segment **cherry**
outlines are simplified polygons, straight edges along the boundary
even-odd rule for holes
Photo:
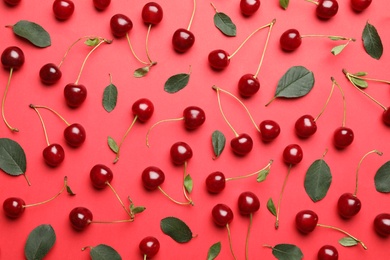
[[[180,53],[183,53],[189,50],[193,45],[195,41],[195,37],[193,33],[192,32],[188,30],[183,28],[178,28],[174,33],[172,39],[172,44],[175,50]]]
[[[300,34],[298,30],[294,29],[288,29],[281,35],[280,40],[280,44],[281,48],[285,51],[293,51],[297,49],[301,44],[302,43],[302,39]]]
[[[217,171],[208,175],[208,176],[206,179],[206,187],[208,191],[209,192],[215,194],[220,193],[225,187],[226,183],[226,179],[223,173],[218,171]]]
[[[310,233],[311,232],[316,228],[318,221],[318,216],[314,211],[308,210],[303,210],[299,212],[296,215],[295,221],[297,229],[304,234]]]
[[[388,126],[390,126],[390,107],[389,107],[385,109],[382,115],[382,121]]]
[[[251,137],[247,134],[243,133],[241,134],[240,134],[231,140],[230,144],[234,153],[240,156],[244,156],[248,154],[252,149],[253,147],[253,141]]]
[[[381,213],[376,216],[374,220],[374,228],[378,235],[379,234],[381,236],[386,237],[390,236],[390,214],[386,213]]]
[[[353,142],[354,138],[354,134],[352,130],[352,129],[345,127],[339,127],[334,131],[333,140],[335,147],[339,149],[343,149],[347,147]]]
[[[46,163],[48,165],[52,167],[56,167],[60,165],[63,161],[65,157],[65,153],[63,147],[59,144],[49,144],[43,151],[43,156]]]
[[[326,20],[331,18],[337,14],[338,10],[338,2],[335,0],[319,0],[316,9],[316,15],[321,19],[322,19]]]
[[[100,164],[96,164],[98,165],[93,166],[91,170],[90,171],[90,178],[93,185],[96,189],[102,189],[106,187],[108,182],[110,184],[113,178],[113,174],[112,170],[108,167],[104,165]]]
[[[356,196],[351,193],[344,193],[339,197],[337,205],[338,212],[340,216],[346,219],[348,219],[354,216],[360,211],[361,207],[361,201]]]
[[[249,215],[259,210],[260,206],[260,202],[257,196],[257,195],[252,192],[248,191],[241,193],[238,199],[238,204],[239,210],[242,215]]]
[[[277,138],[279,135],[281,130],[279,124],[272,120],[265,120],[261,122],[259,126],[261,137],[263,142],[270,142]]]
[[[152,102],[148,99],[145,98],[141,98],[133,103],[132,107],[132,111],[139,121],[143,123],[149,120],[150,118],[153,114],[154,110],[154,106]]]
[[[154,166],[150,166],[146,168],[145,168],[142,173],[142,182],[144,187],[148,190],[154,190],[158,188],[165,180],[165,175],[163,171],[159,168]]]
[[[254,14],[260,8],[260,4],[261,4],[260,0],[241,0],[240,3],[240,9],[242,14],[246,16],[250,16]]]
[[[368,8],[370,5],[372,1],[373,0],[351,0],[351,5],[353,10],[357,12],[361,12]]]
[[[133,28],[133,24],[129,17],[123,14],[116,14],[112,16],[110,20],[110,25],[111,31],[114,36],[118,38],[126,36],[127,33]]]
[[[93,219],[93,215],[91,211],[88,209],[84,207],[77,207],[73,209],[72,210],[69,215],[69,219],[73,228],[78,231],[82,231],[83,230],[91,223]]]
[[[3,209],[6,216],[10,218],[17,218],[21,216],[24,213],[25,209],[25,205],[26,205],[24,200],[20,198],[16,197],[9,197],[11,198],[7,198],[3,203]]]
[[[297,135],[301,138],[307,138],[313,135],[317,130],[317,125],[315,120],[313,116],[309,115],[303,115],[296,121],[295,126],[295,131]]]
[[[76,108],[82,105],[82,104],[85,100],[87,96],[87,90],[85,86],[81,84],[78,84],[70,83],[65,86],[64,91],[64,95],[66,102],[67,105],[72,108]]]
[[[234,217],[233,212],[230,208],[230,207],[225,204],[218,204],[214,206],[212,210],[212,217],[214,222],[217,226],[224,227],[231,223]]]
[[[62,73],[59,67],[52,63],[49,63],[42,66],[39,72],[39,76],[41,80],[41,82],[47,85],[51,85],[54,84],[59,81],[62,76]]]
[[[230,63],[230,60],[229,55],[226,51],[219,49],[217,50],[215,50],[209,53],[208,58],[209,63],[212,68],[216,70],[222,70],[226,68]]]
[[[197,129],[199,127],[204,123],[206,118],[204,110],[203,110],[200,108],[195,106],[191,106],[186,108],[185,109],[183,112],[183,116],[186,129],[191,130]]]
[[[139,246],[141,253],[144,257],[144,259],[151,258],[157,254],[160,248],[160,244],[157,238],[156,238],[152,236],[147,236],[140,241]]]
[[[257,93],[259,91],[260,87],[260,83],[258,79],[252,74],[244,74],[240,79],[238,83],[238,87],[240,95],[245,98],[250,97]]]
[[[111,2],[111,0],[93,0],[94,7],[98,10],[101,11],[105,10],[110,4]]]
[[[286,146],[283,152],[283,159],[286,164],[291,165],[295,165],[302,161],[303,156],[303,152],[301,147],[297,144],[291,144],[287,146]]]
[[[1,62],[4,68],[7,69],[11,69],[16,70],[20,68],[24,63],[25,61],[25,57],[23,52],[19,47],[15,46],[10,46],[5,49],[2,53],[1,58]]]
[[[72,0],[55,0],[52,7],[55,17],[59,20],[66,20],[70,18],[74,12],[75,6]]]
[[[146,4],[145,4],[142,10],[142,19],[145,24],[154,25],[156,25],[160,23],[163,17],[163,11],[160,5],[154,2],[150,2]]]
[[[64,136],[66,141],[69,145],[73,147],[77,147],[81,146],[84,142],[86,138],[86,132],[83,126],[77,123],[75,123],[66,127],[64,131]]]
[[[170,150],[170,154],[172,161],[175,165],[182,165],[190,159],[192,158],[193,154],[191,147],[186,143],[184,142],[177,142],[172,145]]]
[[[337,249],[333,246],[331,245],[323,245],[319,250],[317,254],[317,259],[320,260],[338,260],[338,253]]]
[[[21,1],[22,0],[4,0],[5,3],[11,6],[15,6],[19,4]]]

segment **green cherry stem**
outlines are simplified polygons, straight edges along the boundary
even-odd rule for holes
[[[357,242],[357,243],[361,244],[362,247],[366,250],[368,249],[366,245],[359,239],[357,239],[357,238],[353,236],[349,233],[339,228],[333,226],[327,225],[322,224],[318,223],[317,226],[321,227],[335,230],[340,232],[351,238]]]
[[[358,164],[358,166],[356,172],[356,183],[355,190],[353,195],[356,196],[358,191],[358,178],[359,174],[358,174],[362,163],[367,156],[371,154],[375,153],[380,156],[384,155],[383,154],[383,153],[375,149],[373,150],[372,150],[366,153],[360,160]]]
[[[229,181],[242,179],[251,177],[256,175],[261,172],[265,170],[270,170],[271,166],[273,162],[273,160],[270,160],[268,164],[263,168],[257,171],[250,174],[245,175],[241,176],[232,177],[228,178],[225,179],[226,182]]]
[[[50,144],[46,128],[44,121],[40,113],[36,107],[34,105],[30,104],[30,108],[34,109],[37,114],[39,118],[43,129],[46,142],[49,147]]]
[[[257,69],[255,75],[254,73],[254,78],[257,78],[264,59],[266,50],[268,45],[271,33],[273,26],[276,22],[276,19],[274,19],[269,25],[269,29],[266,40],[265,45],[263,49],[262,55]]]
[[[7,127],[13,132],[19,132],[19,130],[18,129],[11,126],[6,119],[4,110],[6,97],[8,92],[12,76],[13,72],[13,68],[10,68],[10,71],[6,87],[4,92],[2,101],[1,105],[2,115],[3,120]]]
[[[130,131],[134,125],[138,118],[138,117],[139,116],[135,115],[133,120],[131,124],[122,138],[118,146],[118,149],[116,153],[116,156],[113,162],[115,164],[119,160],[120,150],[123,143]]]
[[[346,123],[346,104],[345,95],[343,89],[341,87],[336,81],[333,77],[331,77],[332,83],[333,84],[337,86],[341,93],[343,100],[343,114],[342,127],[345,127]]]
[[[285,188],[287,181],[291,171],[292,165],[291,163],[288,168],[288,171],[283,183],[282,189],[280,193],[277,205],[276,214],[275,229],[278,229],[279,227],[279,223],[280,207],[282,198]]]
[[[229,225],[230,224],[226,224],[227,231],[228,233],[228,237],[230,250],[232,255],[235,260],[237,259],[234,253],[232,243],[231,233]]]

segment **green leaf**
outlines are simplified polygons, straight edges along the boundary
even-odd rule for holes
[[[337,55],[341,53],[342,51],[346,46],[345,44],[341,44],[343,45],[339,45],[332,48],[331,52],[333,55]]]
[[[276,208],[272,199],[271,197],[267,202],[267,208],[270,212],[272,214],[275,216],[277,215],[276,210]]]
[[[215,130],[212,134],[212,144],[214,153],[216,158],[220,156],[224,149],[226,143],[226,139],[223,133],[217,130]]]
[[[143,213],[141,212],[145,211],[146,208],[142,206],[136,206],[138,207],[133,207],[132,210],[133,213],[136,214]]]
[[[184,186],[188,193],[191,193],[193,189],[193,181],[190,175],[188,173],[185,177],[184,182]]]
[[[257,176],[257,182],[261,182],[264,181],[270,172],[271,171],[267,168],[268,169],[264,169],[259,172]]]
[[[66,189],[68,194],[72,196],[76,195],[72,190],[69,185],[66,185]]]
[[[368,83],[365,80],[357,78],[351,77],[350,76],[351,81],[357,86],[361,88],[366,88],[368,87]]]
[[[390,161],[388,161],[379,168],[376,173],[374,178],[375,186],[377,191],[383,193],[389,193],[390,191]]]
[[[42,48],[47,47],[51,45],[51,39],[49,34],[43,27],[36,23],[25,20],[21,20],[12,26],[13,32],[17,35],[21,37],[26,39],[34,45]]]
[[[108,136],[107,142],[108,140],[108,145],[110,148],[114,153],[118,153],[119,149],[119,148],[116,142],[112,137]]]
[[[24,151],[22,147],[16,142],[10,139],[6,138],[0,138],[0,169],[6,173],[10,175],[17,176],[26,173],[26,156]]]
[[[140,78],[146,76],[146,75],[150,70],[150,66],[144,66],[146,67],[142,67],[135,70],[133,75],[135,76],[133,77]]]
[[[221,250],[221,242],[216,242],[218,243],[213,244],[209,249],[207,257],[207,260],[214,260],[219,254]]]
[[[304,185],[306,192],[312,200],[313,202],[317,202],[323,199],[326,195],[328,191],[332,181],[332,177],[330,169],[327,163],[323,159],[319,159],[312,163],[307,171],[305,176]]]
[[[232,36],[236,36],[236,25],[234,24],[229,16],[221,12],[216,12],[214,16],[214,23],[215,25],[224,35],[232,37]]]
[[[85,44],[88,46],[94,47],[95,46],[99,44],[100,43],[100,39],[98,38],[91,38],[87,39],[84,43]]]
[[[359,243],[356,240],[350,237],[345,237],[341,239],[340,238],[339,242],[342,246],[346,247],[350,247],[355,246]]]
[[[329,39],[335,41],[341,40],[345,40],[345,37],[335,36],[328,36]]]
[[[169,236],[174,240],[179,243],[184,243],[189,242],[192,238],[192,232],[185,222],[175,217],[167,217],[163,219],[162,219],[160,223],[160,226],[164,234],[168,235]]]
[[[117,99],[118,93],[117,87],[113,84],[111,82],[104,90],[102,103],[104,108],[107,112],[112,112],[115,107],[117,103]]]
[[[281,7],[285,10],[287,9],[289,4],[289,0],[279,0],[279,3]]]
[[[122,258],[117,251],[110,246],[102,244],[96,246],[91,248],[90,253],[90,255],[92,260],[121,260]]]
[[[185,87],[186,87],[188,83],[190,78],[190,74],[185,73],[181,73],[172,76],[166,81],[164,86],[164,90],[169,93],[175,93],[181,90]]]
[[[277,259],[282,260],[299,260],[303,258],[303,254],[301,250],[297,246],[290,244],[278,244],[272,248],[272,253]]]
[[[44,224],[40,225],[32,230],[27,239],[24,250],[25,256],[28,260],[38,260],[42,259],[46,256],[53,246],[56,240],[56,235],[54,230],[51,225]]]
[[[375,27],[369,23],[367,22],[364,28],[362,36],[363,44],[365,51],[373,58],[379,60],[383,53],[383,47],[381,39]]]
[[[359,76],[357,77],[365,76],[369,73],[361,71],[359,72],[357,72],[351,75]]]

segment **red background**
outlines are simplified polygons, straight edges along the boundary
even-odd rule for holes
[[[0,124],[1,136],[13,139],[23,147],[27,157],[27,173],[32,185],[28,186],[24,178],[0,174],[0,201],[12,196],[22,197],[28,204],[48,199],[60,189],[64,175],[68,176],[70,186],[77,195],[73,197],[63,194],[49,204],[28,209],[20,219],[12,220],[0,215],[0,259],[22,259],[25,241],[32,229],[41,224],[52,224],[58,239],[46,259],[89,259],[88,253],[80,251],[82,247],[104,243],[116,249],[124,259],[142,259],[137,246],[143,237],[152,235],[160,239],[161,249],[154,259],[205,259],[209,246],[221,240],[222,248],[219,259],[231,259],[226,230],[214,226],[210,211],[216,203],[225,203],[232,208],[235,216],[231,228],[234,251],[239,259],[243,259],[246,232],[249,219],[239,214],[237,204],[238,195],[244,191],[256,192],[262,205],[255,215],[249,247],[251,259],[273,259],[272,252],[262,244],[292,243],[301,248],[306,259],[316,259],[317,250],[326,243],[337,247],[341,259],[387,259],[389,240],[379,237],[373,230],[373,219],[378,213],[390,212],[389,195],[376,192],[373,180],[376,170],[389,159],[389,128],[381,122],[382,109],[353,88],[342,73],[343,67],[352,72],[367,71],[371,77],[389,79],[389,32],[390,20],[386,0],[375,0],[367,10],[359,14],[352,11],[349,1],[339,1],[339,13],[328,21],[320,21],[315,15],[315,5],[305,1],[292,1],[287,11],[280,8],[277,1],[262,1],[260,10],[249,19],[241,15],[238,1],[213,1],[218,10],[229,15],[237,26],[237,37],[227,38],[213,26],[214,11],[209,2],[199,1],[191,29],[197,40],[189,53],[177,54],[170,45],[173,32],[180,27],[186,28],[193,8],[193,1],[158,1],[164,11],[164,18],[160,24],[152,28],[149,43],[150,56],[158,62],[146,77],[138,79],[132,76],[133,71],[141,66],[131,54],[125,38],[117,39],[110,45],[102,45],[89,58],[80,80],[88,89],[87,101],[77,109],[67,108],[63,95],[63,86],[75,81],[82,62],[90,49],[81,43],[74,47],[61,68],[63,76],[57,84],[49,87],[42,84],[38,76],[40,67],[49,62],[58,64],[69,45],[79,37],[90,35],[112,38],[108,23],[112,15],[122,13],[131,18],[134,25],[130,35],[135,50],[142,59],[146,59],[144,52],[147,27],[141,20],[141,10],[146,1],[112,1],[108,9],[102,12],[96,11],[91,1],[75,1],[75,12],[69,20],[61,22],[54,18],[51,1],[22,1],[16,8],[0,3],[0,50],[15,44],[24,50],[26,60],[24,66],[14,73],[4,110],[10,124],[20,129],[20,133],[11,133],[4,124]],[[281,134],[273,143],[264,144],[242,108],[235,100],[222,93],[221,100],[225,113],[237,131],[249,133],[254,140],[254,150],[244,158],[235,156],[228,145],[233,134],[219,112],[216,94],[210,87],[216,85],[237,94],[237,81],[243,74],[256,72],[268,29],[257,32],[232,59],[229,67],[220,73],[211,70],[207,61],[208,52],[222,48],[231,54],[253,30],[276,18],[276,22],[259,76],[261,88],[258,94],[244,101],[257,123],[270,118],[281,124]],[[96,220],[124,219],[126,215],[111,191],[93,189],[89,179],[89,170],[97,163],[108,165],[114,172],[113,186],[124,200],[130,195],[135,204],[148,208],[131,223],[106,225],[93,224],[82,232],[73,231],[68,220],[68,214],[75,206],[85,206],[92,211]],[[191,146],[194,155],[187,165],[194,182],[193,198],[195,207],[177,206],[157,191],[148,193],[143,187],[140,176],[145,167],[155,165],[164,170],[166,179],[162,187],[177,200],[183,199],[181,185],[183,168],[174,166],[169,157],[170,146],[176,141],[185,141]],[[49,106],[61,113],[68,121],[81,123],[87,129],[87,141],[77,150],[66,145],[62,135],[65,124],[48,111],[41,111],[47,126],[50,141],[63,144],[67,158],[57,169],[46,166],[42,157],[45,141],[41,125],[35,112],[27,106],[31,103]],[[345,150],[336,150],[332,144],[332,132],[341,125],[343,110],[342,97],[337,89],[333,95],[325,112],[319,120],[317,133],[308,140],[299,140],[294,133],[294,124],[297,118],[305,114],[318,115],[331,88],[331,75],[337,80],[345,92],[347,124],[355,133],[354,143]],[[279,79],[291,66],[302,65],[314,72],[316,81],[313,90],[305,97],[293,100],[277,99],[267,107],[263,106],[273,97]],[[320,158],[327,148],[328,152],[325,158],[332,171],[333,181],[327,196],[321,202],[313,203],[304,191],[303,182],[306,171],[313,161]],[[294,225],[295,214],[302,209],[313,209],[319,216],[319,222],[343,228],[366,243],[368,250],[364,251],[360,246],[345,248],[336,242],[344,236],[335,231],[319,228],[309,235],[300,235]],[[305,38],[300,48],[292,53],[284,53],[279,46],[279,36],[288,28],[296,28],[303,34],[330,34],[357,38],[339,56],[333,56],[329,51],[340,42],[317,38]],[[293,168],[282,200],[279,231],[274,229],[274,218],[265,207],[270,196],[276,202],[288,169],[281,157],[284,146],[297,142],[303,149],[304,157],[301,163]],[[133,119],[131,108],[133,102],[142,97],[148,98],[156,105],[153,117],[145,124],[136,123],[123,145],[119,162],[113,166],[114,155],[107,146],[107,135],[119,141]],[[344,192],[354,192],[356,167],[361,157],[374,148],[385,153],[382,157],[372,155],[366,158],[360,170],[359,197],[363,205],[360,213],[350,221],[341,220],[336,211],[337,198]],[[205,178],[212,172],[218,170],[230,177],[251,173],[264,167],[271,158],[275,161],[266,182],[257,183],[255,178],[228,183],[222,194],[210,195],[205,188]],[[33,21],[43,26],[51,34],[52,46],[40,50],[17,37],[4,25],[11,25],[22,19]],[[181,122],[161,124],[153,130],[150,137],[151,148],[145,146],[145,136],[149,127],[158,120],[181,116],[184,107],[196,105],[206,110],[206,123],[196,131],[187,132]],[[178,244],[159,230],[160,219],[173,215],[186,222],[197,237],[185,244]],[[375,26],[382,38],[385,52],[380,60],[374,60],[363,49],[361,35],[367,20]],[[188,86],[177,94],[167,94],[163,88],[165,81],[172,75],[188,71],[191,65],[192,72]],[[110,114],[104,110],[101,103],[103,90],[109,83],[109,72],[119,92],[117,107]],[[228,142],[220,158],[212,160],[211,132],[218,129],[224,133]],[[367,91],[385,105],[389,104],[388,85],[371,82]],[[8,70],[1,70],[0,77],[4,89],[8,76]]]

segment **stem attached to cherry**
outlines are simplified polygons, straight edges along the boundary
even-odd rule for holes
[[[147,147],[150,147],[149,142],[149,136],[152,129],[159,124],[165,122],[180,121],[186,119],[183,117],[179,117],[181,118],[174,118],[161,120],[152,125],[149,129],[146,136],[146,143]]]
[[[337,86],[340,91],[342,95],[343,101],[343,114],[342,127],[345,127],[346,123],[346,104],[345,95],[343,89],[341,87],[336,81],[333,77],[331,77],[332,83],[333,84]]]
[[[271,33],[274,23],[275,25],[276,19],[274,19],[269,25],[269,29],[266,40],[263,50],[261,58],[257,69],[255,75],[254,73],[254,78],[257,78],[264,59],[265,53],[267,48]]]
[[[282,198],[285,188],[287,181],[291,171],[292,165],[291,163],[288,168],[288,171],[284,181],[283,184],[281,192],[279,196],[278,202],[276,210],[276,214],[275,229],[278,229],[279,225],[279,224],[280,206]]]
[[[253,222],[253,213],[250,213],[249,216],[249,223],[246,237],[245,248],[245,258],[246,260],[250,259],[248,257],[249,254],[248,253],[248,246],[249,242],[250,232]]]
[[[136,114],[131,124],[122,138],[118,146],[118,150],[117,151],[116,156],[113,162],[115,164],[119,160],[120,150],[123,143],[133,126],[137,120],[138,116]]]
[[[358,164],[358,166],[356,172],[356,183],[355,190],[353,194],[355,196],[357,195],[358,187],[358,175],[360,174],[358,174],[362,163],[365,158],[369,155],[375,153],[379,155],[380,157],[381,155],[382,157],[383,153],[375,149],[373,150],[372,150],[366,153],[360,160]]]
[[[59,68],[61,67],[65,59],[70,51],[73,47],[74,46],[81,40],[84,39],[90,39],[95,37],[92,36],[84,36],[77,39],[77,40],[72,43],[66,51],[59,64],[58,67]]]
[[[194,18],[196,7],[196,0],[193,0],[193,8],[190,20],[188,25],[187,29],[189,32]]]
[[[324,112],[329,102],[334,90],[335,84],[332,84],[331,90],[326,101],[319,114],[315,117],[313,121],[316,122]]]
[[[230,229],[229,224],[226,224],[226,226],[228,233],[228,237],[230,250],[232,255],[235,260],[237,259],[234,253],[232,244],[231,233]]]
[[[158,189],[169,199],[173,202],[179,205],[193,205],[191,201],[183,202],[178,201],[174,199],[170,196],[159,186],[158,185]]]
[[[125,211],[130,217],[130,218],[134,218],[134,215],[128,210],[127,209],[124,204],[123,202],[116,191],[111,184],[107,181],[106,184],[113,192],[117,198],[120,203],[122,207]]]
[[[260,172],[266,170],[270,170],[271,166],[273,162],[273,160],[270,160],[268,164],[263,168],[253,173],[246,175],[234,177],[226,178],[225,180],[226,182],[229,181],[242,179],[251,177],[256,175]]]
[[[361,244],[362,247],[366,250],[368,249],[366,245],[360,240],[353,236],[347,232],[339,228],[332,226],[321,224],[318,223],[317,226],[326,228],[335,230],[340,232],[351,238],[357,242],[357,243]]]
[[[5,102],[7,94],[10,84],[13,73],[14,68],[10,68],[9,78],[8,79],[5,91],[4,92],[4,93],[1,106],[2,113],[2,117],[4,122],[9,129],[13,132],[19,132],[19,130],[18,129],[11,126],[6,119],[4,110],[5,104]]]
[[[137,56],[132,46],[129,35],[130,34],[126,33],[126,37],[128,42],[128,44],[133,55],[139,62],[144,64],[146,65],[150,65],[149,63],[142,60]]]
[[[49,147],[50,143],[48,137],[48,136],[45,124],[42,117],[40,113],[36,107],[34,105],[30,104],[30,108],[34,109],[36,113],[37,113],[39,118],[41,122],[42,127],[44,132],[46,142]]]
[[[56,111],[53,109],[49,107],[41,105],[36,105],[30,104],[30,107],[33,108],[39,109],[40,108],[46,109],[52,112],[56,115],[68,126],[70,126],[70,125],[67,120]]]

